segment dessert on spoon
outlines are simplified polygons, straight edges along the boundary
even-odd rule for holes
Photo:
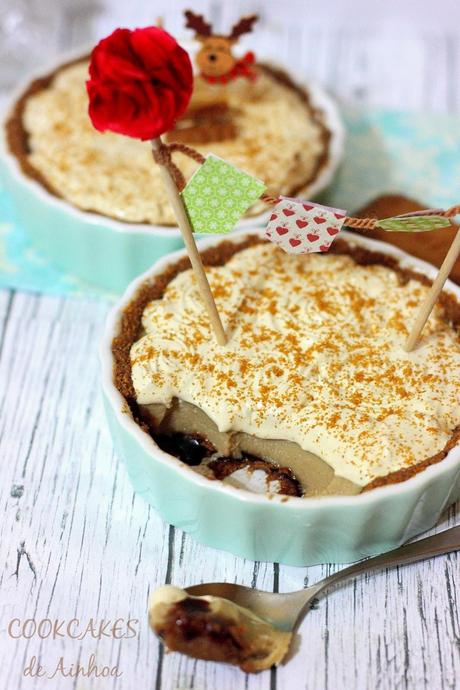
[[[237,665],[245,672],[257,672],[281,663],[287,654],[295,630],[317,596],[333,585],[369,571],[412,563],[460,549],[460,525],[387,553],[354,564],[303,590],[282,594],[262,591],[232,583],[205,583],[182,589],[169,585],[162,586],[152,594],[149,604],[149,618],[152,629],[162,640],[168,650],[181,652],[189,656]]]

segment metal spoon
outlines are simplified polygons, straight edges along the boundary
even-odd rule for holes
[[[205,583],[188,587],[184,590],[194,596],[210,595],[222,597],[250,610],[279,629],[287,631],[294,631],[315,598],[327,588],[344,580],[352,578],[362,573],[384,568],[412,563],[460,549],[460,525],[437,534],[391,551],[356,563],[338,572],[303,590],[282,594],[263,591],[232,583]]]

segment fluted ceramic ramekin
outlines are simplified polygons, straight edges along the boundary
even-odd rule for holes
[[[111,291],[121,292],[132,279],[144,271],[160,257],[184,245],[178,228],[156,225],[124,223],[95,213],[82,211],[64,200],[52,195],[40,184],[23,173],[15,156],[10,153],[5,138],[5,127],[3,122],[0,140],[0,176],[11,198],[15,217],[36,247],[57,266],[76,277]],[[299,196],[314,198],[330,184],[343,155],[344,129],[335,104],[319,86],[309,83],[303,86],[308,92],[312,106],[323,112],[323,122],[331,134],[328,149],[328,160],[314,181],[307,187],[299,192]],[[79,50],[60,58],[59,62],[29,79],[11,100],[11,108],[33,79],[51,73],[61,65],[88,53],[89,48]],[[262,225],[268,217],[267,212],[259,215],[242,219],[237,228],[250,228]]]
[[[114,385],[111,346],[114,337],[118,334],[121,313],[134,297],[141,284],[150,277],[161,273],[166,266],[185,255],[182,250],[160,260],[153,268],[133,282],[109,315],[100,351],[103,391],[108,419],[115,444],[125,463],[135,490],[157,510],[164,520],[182,529],[204,544],[255,560],[272,561],[298,566],[334,562],[349,562],[394,548],[434,525],[445,508],[460,496],[460,446],[454,447],[442,461],[429,467],[406,481],[377,488],[356,496],[305,498],[257,495],[201,476],[176,458],[160,450],[151,437],[134,422],[123,398]],[[431,278],[437,273],[435,268],[386,244],[341,233],[351,243],[395,257],[402,266],[413,268]],[[449,281],[445,289],[460,299],[460,288]],[[201,249],[221,241],[214,238],[201,244]],[[231,240],[239,240],[248,233],[240,232],[232,235]]]

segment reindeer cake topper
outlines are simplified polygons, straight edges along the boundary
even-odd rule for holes
[[[196,63],[200,70],[200,76],[210,83],[226,83],[241,76],[252,80],[256,80],[257,74],[253,67],[255,60],[253,52],[248,52],[240,59],[234,56],[232,50],[241,35],[251,32],[253,25],[258,19],[258,15],[251,15],[243,17],[235,24],[228,35],[213,34],[211,24],[206,21],[202,15],[196,14],[187,9],[184,14],[187,20],[186,27],[195,30],[195,37],[202,45],[196,56]]]

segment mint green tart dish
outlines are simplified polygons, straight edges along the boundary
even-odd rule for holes
[[[177,227],[122,222],[96,213],[81,210],[47,191],[44,186],[23,172],[17,159],[8,149],[3,124],[0,145],[0,178],[8,194],[14,220],[24,230],[34,247],[56,266],[72,276],[97,287],[120,294],[129,282],[146,270],[159,258],[183,246],[181,234]],[[324,124],[330,133],[325,161],[312,183],[298,193],[305,198],[314,198],[330,184],[343,155],[344,141],[344,129],[335,104],[321,88],[313,84],[306,84],[305,88],[312,106],[321,113]],[[81,48],[75,52],[61,57],[59,61],[31,77],[15,94],[6,110],[5,124],[15,104],[32,80],[54,72],[59,66],[88,54],[89,48]],[[236,227],[242,229],[262,226],[270,214],[268,209],[264,213],[240,219]]]
[[[115,445],[125,464],[135,491],[153,506],[165,521],[185,531],[203,544],[254,560],[270,561],[299,566],[338,562],[349,562],[392,549],[435,525],[442,512],[460,496],[460,446],[453,447],[442,461],[432,465],[405,481],[380,487],[355,496],[335,496],[316,498],[303,498],[257,494],[203,477],[174,457],[160,450],[152,438],[134,422],[126,402],[114,385],[112,343],[119,331],[121,314],[134,298],[142,283],[163,272],[167,266],[186,255],[183,250],[162,258],[148,271],[133,282],[108,317],[100,350],[103,395],[109,424]],[[386,244],[343,232],[341,236],[350,243],[394,257],[402,267],[413,269],[433,279],[438,270]],[[448,281],[444,289],[460,301],[460,288]],[[201,249],[219,244],[222,238],[211,238],[200,242]],[[231,242],[240,240],[249,233],[239,231],[230,236]],[[262,234],[255,230],[249,234]]]

